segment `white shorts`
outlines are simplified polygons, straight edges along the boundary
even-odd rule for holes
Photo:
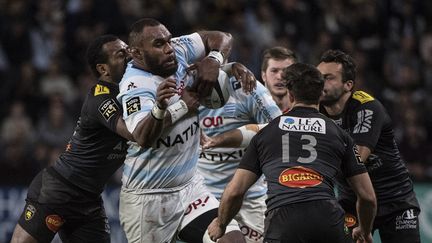
[[[254,243],[263,243],[264,223],[266,207],[265,201],[268,196],[264,195],[257,198],[245,198],[242,206],[238,214],[234,217],[237,221],[242,232],[247,242]]]
[[[175,242],[176,234],[194,219],[206,212],[218,207],[219,203],[215,197],[210,193],[204,185],[203,178],[199,175],[195,175],[190,182],[177,188],[171,188],[163,192],[160,189],[156,190],[149,190],[137,192],[129,189],[122,188],[120,195],[119,215],[120,221],[129,243],[136,242],[144,243],[151,242],[158,243]]]

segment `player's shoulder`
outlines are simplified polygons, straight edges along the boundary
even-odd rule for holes
[[[201,37],[198,32],[194,32],[194,33],[189,34],[176,37],[175,37],[171,39],[171,44],[175,46],[178,45],[182,45],[187,44],[191,45],[195,42],[198,41],[202,41]]]
[[[358,90],[358,91],[353,92],[350,98],[349,102],[348,109],[352,111],[356,111],[360,109],[366,109],[364,108],[373,109],[379,109],[383,108],[383,107],[380,101],[378,100],[373,96],[366,92]]]
[[[354,92],[353,91],[351,98],[355,100],[361,104],[363,104],[374,101],[376,99],[373,96],[365,92],[365,91],[358,90]]]
[[[113,85],[106,84],[102,82],[98,82],[90,89],[84,102],[84,107],[86,107],[88,111],[94,108],[100,109],[103,107],[114,107],[112,106],[118,107],[117,103],[116,98],[119,92],[118,87],[114,87]]]

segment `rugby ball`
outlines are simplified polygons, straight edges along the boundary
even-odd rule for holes
[[[200,101],[201,105],[205,106],[207,108],[211,109],[215,109],[220,108],[225,105],[228,100],[230,95],[229,94],[228,88],[230,83],[229,77],[228,77],[227,73],[222,70],[219,70],[218,80],[217,81],[211,91],[210,95],[206,97],[201,98]]]

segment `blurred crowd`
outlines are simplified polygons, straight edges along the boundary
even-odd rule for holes
[[[153,17],[165,24],[174,36],[204,29],[215,29],[229,32],[234,36],[235,42],[230,61],[242,62],[259,77],[262,50],[276,45],[285,46],[295,51],[300,61],[315,64],[323,51],[332,48],[339,48],[352,55],[358,64],[356,88],[367,91],[382,101],[393,119],[397,138],[402,154],[415,181],[432,181],[432,1],[407,0],[180,0],[0,0],[0,185],[26,185],[41,168],[53,163],[68,141],[76,124],[83,99],[89,88],[95,81],[85,62],[86,45],[97,36],[107,33],[118,35],[127,42],[128,26],[141,17]]]

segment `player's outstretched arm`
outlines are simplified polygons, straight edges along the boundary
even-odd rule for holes
[[[247,147],[254,135],[269,123],[264,124],[248,124],[238,128],[230,130],[226,132],[210,137],[202,133],[201,140],[201,145],[203,149],[206,149],[218,147]]]
[[[347,178],[347,179],[357,196],[357,210],[359,221],[359,226],[354,229],[352,234],[353,238],[356,242],[361,242],[372,243],[372,237],[371,232],[376,212],[377,206],[376,198],[374,190],[371,181],[367,172],[360,174]]]

